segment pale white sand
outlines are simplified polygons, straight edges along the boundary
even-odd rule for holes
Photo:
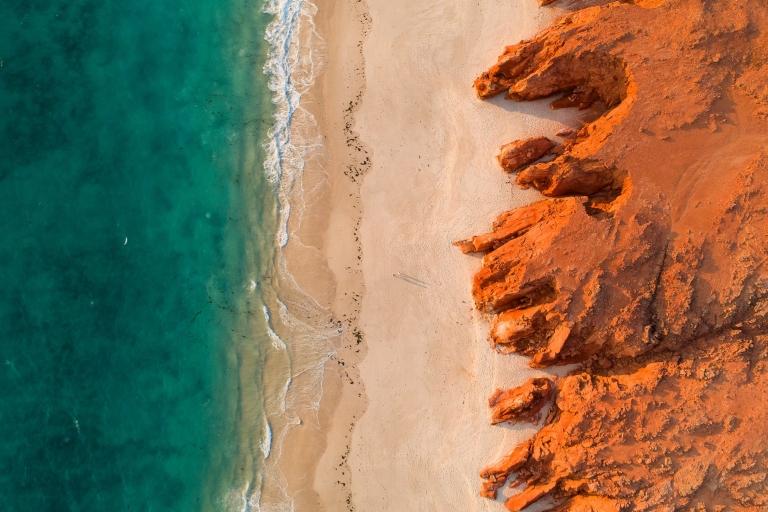
[[[367,0],[372,26],[363,48],[365,88],[355,125],[374,162],[360,189],[361,204],[356,201],[356,191],[340,175],[347,150],[340,132],[340,111],[355,88],[356,65],[344,65],[355,55],[352,24],[359,23],[359,4],[325,0],[318,2],[326,42],[328,68],[316,91],[317,111],[330,154],[329,173],[331,204],[324,250],[337,282],[337,315],[343,310],[339,297],[354,290],[351,267],[356,250],[343,246],[351,231],[350,220],[361,205],[362,274],[365,289],[360,320],[368,350],[357,367],[366,392],[357,400],[359,385],[333,384],[334,374],[329,372],[328,389],[334,389],[328,410],[336,413],[322,425],[328,446],[318,466],[313,492],[323,510],[350,510],[344,502],[350,491],[345,472],[351,470],[351,499],[355,512],[463,510],[504,510],[500,505],[478,497],[478,471],[534,432],[535,426],[490,427],[486,400],[495,387],[512,387],[541,372],[531,370],[523,357],[498,355],[489,347],[487,320],[472,309],[471,280],[481,261],[461,253],[451,242],[487,230],[498,213],[537,199],[537,193],[520,191],[494,161],[500,144],[540,133],[551,136],[566,124],[575,125],[573,111],[552,112],[546,102],[520,104],[502,100],[479,102],[471,86],[475,77],[493,63],[505,46],[532,36],[564,12],[538,6],[535,0]],[[424,288],[393,277],[399,271],[429,283]],[[367,400],[367,410],[359,419],[360,400]]]

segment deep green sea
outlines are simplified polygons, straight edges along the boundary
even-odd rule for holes
[[[259,435],[259,367],[268,338],[257,283],[270,269],[276,231],[274,187],[264,179],[262,143],[271,124],[272,109],[263,68],[267,53],[264,30],[271,17],[261,12],[263,0],[44,0],[3,0],[0,4],[0,322],[0,511],[157,511],[242,510],[242,491],[253,480],[255,440]]]

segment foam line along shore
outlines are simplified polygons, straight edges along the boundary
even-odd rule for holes
[[[303,100],[321,68],[320,52],[323,43],[314,29],[315,5],[307,0],[268,0],[262,9],[274,17],[264,35],[271,48],[263,71],[268,77],[274,107],[273,124],[264,147],[266,154],[264,170],[276,193],[278,222],[272,271],[264,291],[265,298],[263,311],[272,345],[266,359],[263,384],[266,414],[261,445],[263,459],[257,471],[258,479],[253,489],[246,492],[246,504],[251,510],[272,511],[290,511],[298,509],[291,491],[294,443],[290,438],[292,433],[316,422],[323,390],[324,365],[335,353],[333,339],[339,335],[340,326],[333,322],[317,286],[306,289],[302,282],[303,269],[314,275],[311,265],[305,265],[300,251],[305,246],[299,234],[305,221],[306,204],[305,191],[308,181],[308,163],[325,154],[314,117],[303,108]],[[321,280],[318,288],[332,287],[332,283]]]
[[[263,305],[278,311],[269,283],[275,244],[275,196],[262,170],[264,141],[272,108],[263,69],[266,53],[263,35],[269,18],[257,3],[246,0],[202,1],[187,5],[163,1],[53,1],[32,10],[28,3],[11,0],[0,5],[4,29],[0,33],[0,103],[5,114],[0,123],[3,169],[0,173],[0,195],[6,208],[24,216],[24,222],[5,223],[3,288],[7,299],[1,305],[5,389],[17,390],[5,400],[5,442],[0,453],[5,504],[12,509],[95,509],[243,510],[243,497],[257,487],[259,460],[274,449],[264,424],[263,361],[272,347]]]

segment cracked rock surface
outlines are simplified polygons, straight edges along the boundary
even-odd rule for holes
[[[472,291],[477,308],[493,316],[490,338],[500,357],[511,351],[529,356],[532,367],[582,362],[580,368],[558,382],[553,406],[541,432],[481,471],[483,497],[494,498],[508,482],[525,484],[504,505],[516,512],[548,495],[556,500],[556,511],[768,511],[768,154],[768,3],[743,0],[636,0],[632,2],[587,2],[533,39],[506,48],[497,63],[476,79],[475,88],[481,100],[501,93],[514,102],[550,97],[554,108],[591,109],[596,115],[548,162],[534,163],[518,171],[517,185],[537,189],[546,197],[540,202],[501,214],[488,232],[457,243],[462,251],[484,253],[482,267],[474,278]],[[498,418],[517,415],[519,397],[511,391],[492,395],[495,406],[508,398],[511,412],[498,411]],[[535,162],[512,160],[505,171]]]

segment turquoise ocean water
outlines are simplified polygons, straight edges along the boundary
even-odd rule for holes
[[[264,420],[260,415],[261,367],[271,344],[263,311],[262,280],[272,271],[277,227],[275,189],[264,175],[262,143],[272,122],[272,108],[263,69],[268,50],[263,33],[272,16],[262,13],[263,0],[131,0],[5,0],[0,3],[0,245],[0,439],[0,511],[160,511],[243,510],[243,494],[254,487]]]

